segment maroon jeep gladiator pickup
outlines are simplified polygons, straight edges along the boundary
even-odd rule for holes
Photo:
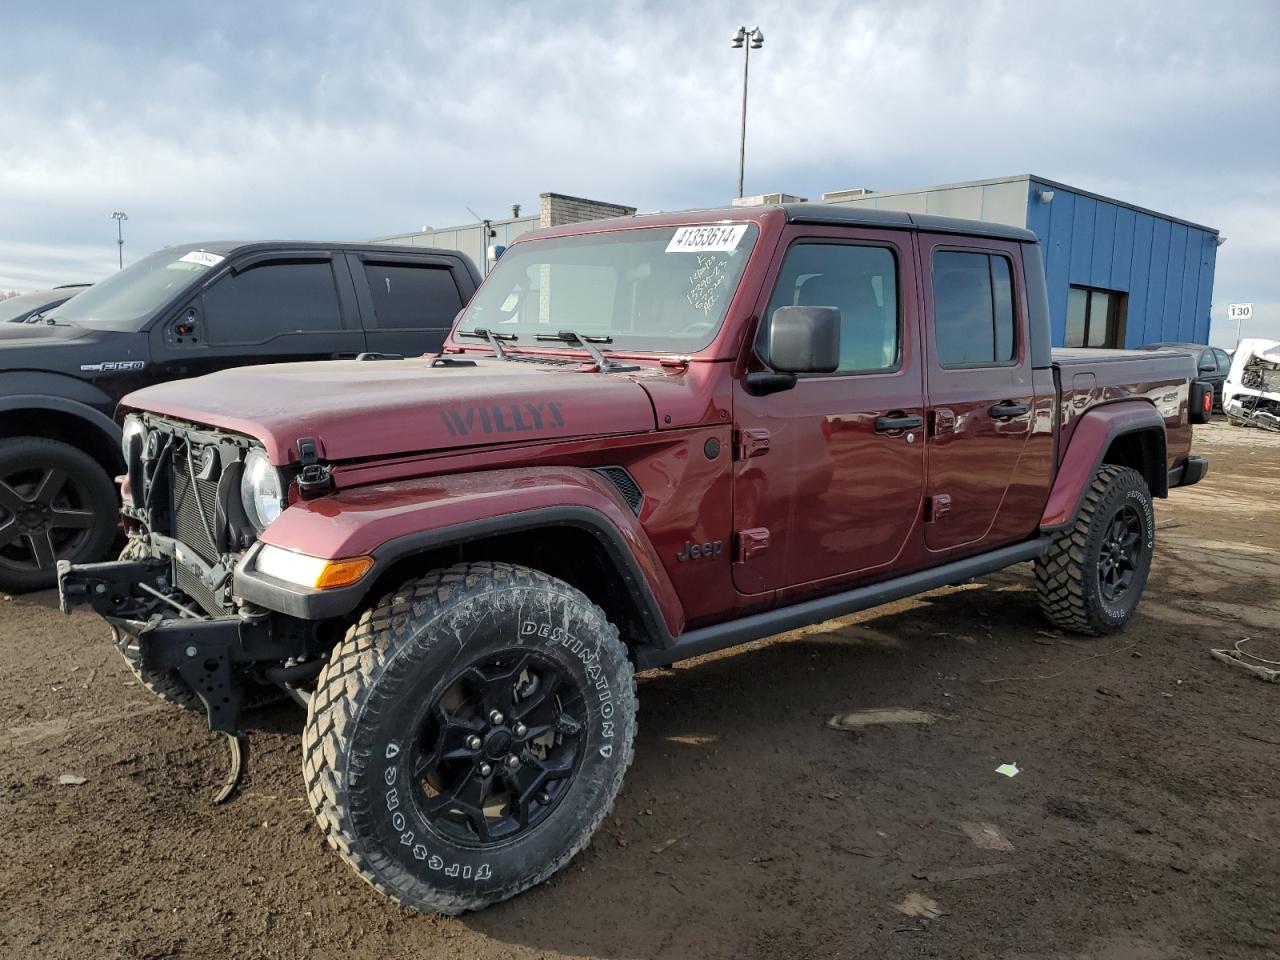
[[[637,705],[632,673],[842,615],[1031,560],[1044,613],[1057,626],[1092,635],[1117,630],[1132,616],[1149,573],[1155,537],[1151,499],[1204,477],[1207,462],[1188,455],[1192,428],[1212,402],[1187,355],[1096,350],[1053,352],[1040,249],[1032,232],[1000,225],[824,205],[784,205],[660,215],[574,225],[529,235],[512,244],[456,323],[439,356],[245,367],[144,389],[125,398],[123,514],[130,541],[120,562],[60,567],[63,609],[87,603],[107,619],[139,680],[166,700],[206,712],[212,730],[236,733],[242,707],[281,688],[307,706],[303,770],[310,803],[331,844],[373,886],[406,906],[452,913],[486,906],[545,880],[587,843],[613,803],[633,753]]]

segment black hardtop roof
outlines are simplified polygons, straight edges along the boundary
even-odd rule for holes
[[[1031,231],[1023,228],[991,222],[862,207],[823,203],[787,203],[781,205],[789,222],[824,225],[874,226],[889,228],[989,237],[1032,243],[1038,243],[1038,237]]]
[[[363,241],[254,241],[217,240],[213,241],[195,241],[170,245],[165,249],[193,248],[224,255],[247,252],[268,251],[279,249],[296,250],[331,250],[337,248],[359,252],[378,253],[408,253],[423,255],[465,256],[458,251],[444,248],[375,243]]]

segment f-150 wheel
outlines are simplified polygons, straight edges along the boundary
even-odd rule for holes
[[[1155,527],[1151,496],[1143,477],[1133,469],[1105,464],[1098,472],[1088,491],[1074,524],[1055,534],[1049,551],[1036,562],[1035,569],[1041,611],[1055,625],[1091,636],[1117,631],[1128,621],[1139,601],[1147,579],[1153,554]]]
[[[16,592],[47,588],[56,584],[56,561],[89,562],[101,559],[115,537],[118,502],[115,486],[102,466],[86,453],[66,443],[41,437],[18,437],[0,441],[0,589]]]
[[[632,668],[615,626],[578,590],[537,570],[500,563],[470,563],[433,572],[384,597],[353,626],[318,678],[304,733],[304,773],[310,803],[329,842],[364,879],[397,902],[422,911],[458,913],[504,900],[549,877],[585,846],[611,808],[632,757],[636,707]]]

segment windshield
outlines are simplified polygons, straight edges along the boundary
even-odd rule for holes
[[[754,224],[722,224],[634,229],[516,243],[507,251],[471,301],[458,325],[458,332],[486,329],[521,348],[540,345],[535,336],[569,330],[588,338],[608,338],[606,349],[688,353],[709,345],[723,321],[759,232]]]
[[[87,327],[124,331],[138,331],[151,317],[155,311],[224,259],[222,255],[189,248],[167,248],[150,255],[89,288],[52,312],[53,319]]]

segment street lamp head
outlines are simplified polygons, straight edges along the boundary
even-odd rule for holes
[[[762,47],[764,40],[764,34],[758,27],[754,27],[750,34],[751,48],[758,49]]]
[[[126,213],[122,211],[116,211],[111,214],[111,218],[123,221],[129,219]]]
[[[741,48],[743,45],[747,37],[747,31],[745,26],[740,26],[731,38],[731,46],[734,48]]]

